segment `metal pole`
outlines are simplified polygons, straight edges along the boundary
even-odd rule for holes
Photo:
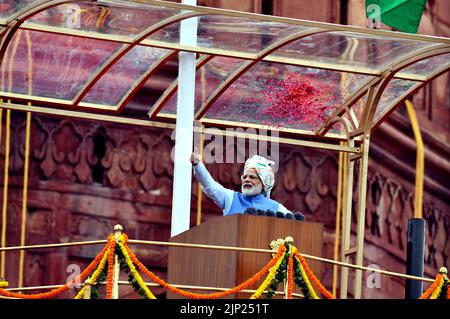
[[[405,103],[410,120],[411,124],[414,134],[417,147],[416,156],[416,167],[415,188],[414,211],[414,218],[422,218],[423,214],[423,194],[424,172],[424,164],[425,160],[424,153],[424,145],[420,130],[419,122],[416,115],[413,104],[408,100],[406,100]]]
[[[198,196],[197,201],[197,216],[196,225],[200,225],[201,224],[202,216],[202,187],[199,181],[197,184],[197,192]],[[204,138],[205,134],[203,133],[204,129],[204,125],[200,124],[200,146],[199,144],[201,158],[203,158],[204,140]]]
[[[368,170],[370,133],[366,132],[364,135],[363,148],[363,153],[359,165],[358,188],[358,201],[357,208],[358,212],[357,229],[356,258],[356,265],[363,266],[364,250],[365,225],[366,209],[367,181]],[[362,270],[357,269],[355,275],[355,288],[354,295],[355,299],[360,299],[362,291]]]
[[[195,86],[196,58],[195,53],[187,52],[179,52],[179,82],[177,96],[177,114],[175,138],[174,171],[172,209],[171,232],[172,237],[189,229],[190,223],[192,166],[189,160],[189,156],[192,151],[193,141],[193,132],[194,110]],[[197,18],[195,17],[181,21],[180,38],[180,45],[189,46],[195,46],[197,35]],[[183,0],[182,4],[196,5],[197,0]]]
[[[344,263],[349,263],[350,260],[348,252],[350,248],[351,224],[352,203],[353,191],[354,165],[354,162],[348,155],[345,165],[346,165],[346,169],[344,177],[345,181],[345,188],[343,189],[345,198],[345,206],[343,212],[342,218],[343,226],[341,242],[341,261]],[[348,268],[342,266],[341,271],[340,296],[341,299],[346,299],[348,291],[348,279],[349,275]],[[348,143],[349,146],[354,146],[354,139],[350,139]]]
[[[407,239],[407,254],[406,275],[423,276],[424,270],[425,233],[425,220],[421,218],[413,218],[409,220]],[[423,282],[408,279],[406,280],[405,297],[407,299],[417,299],[423,294]]]
[[[120,265],[118,255],[113,251],[109,252],[113,254],[114,254],[114,263],[113,278],[113,282],[112,299],[119,299],[119,286],[118,281],[119,283]],[[119,237],[121,236],[123,229],[123,227],[119,224],[118,224],[114,226],[114,236],[116,243],[117,246],[119,242]]]

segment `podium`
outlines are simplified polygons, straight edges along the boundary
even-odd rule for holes
[[[323,230],[323,224],[264,216],[235,214],[236,215],[217,217],[171,238],[170,242],[226,246],[250,248],[270,249],[270,241],[289,236],[294,238],[294,246],[298,247],[299,252],[316,256],[322,256]],[[268,253],[244,252],[203,248],[179,247],[169,247],[168,266],[168,282],[177,285],[186,285],[208,287],[231,288],[243,282],[254,275],[266,265],[273,256]],[[321,263],[317,261],[307,260],[312,270],[320,280],[321,276]],[[246,293],[237,293],[226,298],[249,298],[252,294]],[[217,291],[197,290],[187,290],[193,292],[205,294]],[[167,298],[184,298],[168,291]],[[283,290],[281,282],[277,290]],[[255,287],[248,288],[257,290],[258,282]],[[299,292],[300,288],[296,287],[295,292]]]

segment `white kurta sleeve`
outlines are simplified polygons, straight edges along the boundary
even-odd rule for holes
[[[212,200],[222,209],[224,213],[230,209],[231,205],[233,199],[234,191],[224,187],[219,183],[214,180],[202,162],[201,162],[193,166],[194,171],[194,175],[200,183],[202,187],[203,192]]]
[[[292,212],[290,211],[284,206],[280,203],[278,207],[278,211],[279,211],[285,214],[290,213],[292,214]]]

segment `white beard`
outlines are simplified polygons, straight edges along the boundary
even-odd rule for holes
[[[248,196],[254,196],[259,195],[262,191],[262,183],[261,183],[256,186],[253,186],[252,184],[252,188],[248,189],[243,186],[241,186],[241,191],[243,195]]]

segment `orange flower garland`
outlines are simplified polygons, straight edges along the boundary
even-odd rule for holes
[[[450,299],[450,286],[449,288],[450,284],[448,284],[447,287],[446,299]]]
[[[292,254],[290,254],[288,260],[288,267],[287,271],[288,275],[287,285],[288,283],[287,290],[287,297],[288,299],[292,299],[293,288],[294,284],[293,267],[293,259]]]
[[[257,273],[255,275],[239,285],[233,288],[226,291],[216,293],[206,294],[201,294],[188,292],[177,288],[172,286],[160,278],[152,272],[145,267],[137,258],[135,254],[131,251],[127,244],[128,239],[126,235],[124,234],[124,246],[123,246],[133,262],[139,269],[143,273],[149,277],[150,279],[174,293],[178,294],[191,299],[216,299],[231,295],[249,287],[255,283],[261,280],[263,277],[283,254],[286,248],[282,244],[280,247],[276,255]]]
[[[53,298],[57,296],[70,288],[75,284],[80,281],[84,281],[85,278],[96,269],[108,248],[109,242],[103,247],[103,249],[81,274],[74,278],[63,286],[45,293],[30,294],[26,294],[11,292],[0,288],[0,295],[8,297],[28,299],[42,299]],[[110,241],[110,238],[107,239]]]
[[[297,250],[294,255],[298,258],[302,265],[308,277],[312,282],[314,285],[322,294],[324,296],[328,299],[336,299],[335,296],[330,293],[322,284],[317,278],[309,267],[305,260],[300,254]]]
[[[63,286],[44,293],[30,294],[14,293],[0,287],[0,295],[13,298],[32,299],[37,299],[54,298],[60,294],[70,289],[76,283],[80,281],[84,281],[87,276],[94,272],[100,273],[101,269],[97,269],[101,262],[104,267],[106,259],[108,263],[106,291],[107,293],[107,299],[112,299],[113,286],[115,249],[117,244],[125,257],[129,266],[135,266],[153,281],[172,292],[191,299],[216,299],[228,296],[239,292],[250,287],[262,279],[266,274],[270,272],[272,267],[280,265],[280,260],[285,260],[286,246],[280,245],[276,254],[261,270],[244,282],[232,288],[225,291],[207,294],[192,293],[175,287],[171,285],[159,277],[142,264],[128,246],[128,238],[126,234],[123,234],[118,238],[117,243],[114,235],[109,235],[107,243],[102,250],[88,266],[83,270],[81,274],[74,278]],[[315,292],[309,280],[321,293],[325,297],[329,299],[337,299],[322,284],[314,274],[307,263],[305,259],[294,246],[288,246],[290,247],[287,265],[287,298],[292,299],[295,278],[294,273],[294,258],[302,273],[302,277],[306,281],[309,291]],[[419,299],[442,298],[445,292],[445,299],[450,299],[450,284],[445,274],[437,274],[435,280]],[[440,291],[446,287],[446,292]],[[108,248],[110,253],[106,255]],[[317,298],[314,293],[313,297]]]
[[[114,268],[115,247],[116,243],[115,239],[114,239],[110,241],[110,252],[111,252],[108,257],[107,283],[106,286],[107,299],[112,299],[113,282]]]
[[[441,274],[437,274],[436,276],[436,280],[433,283],[419,298],[420,299],[428,299],[430,296],[436,289],[439,285],[442,278],[442,276]],[[447,292],[447,297],[448,295],[448,290]]]

